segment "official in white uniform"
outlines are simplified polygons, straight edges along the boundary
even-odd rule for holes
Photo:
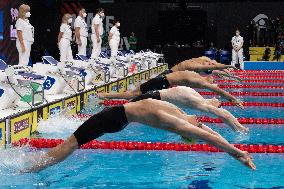
[[[75,31],[76,41],[78,45],[78,54],[81,55],[85,55],[86,57],[87,38],[88,36],[88,30],[87,25],[85,21],[87,14],[84,8],[82,8],[79,12],[79,14],[75,20],[74,25]]]
[[[60,61],[63,62],[72,62],[73,59],[71,47],[72,33],[71,27],[70,25],[72,22],[72,17],[71,15],[67,13],[62,18],[62,23],[60,27],[60,31],[58,35],[58,45],[60,52]]]
[[[98,58],[101,52],[102,39],[103,31],[104,33],[103,26],[103,21],[102,23],[104,16],[104,9],[100,8],[99,7],[96,11],[96,14],[92,21],[92,33],[91,38],[93,46],[91,57],[93,59],[94,59]]]
[[[109,33],[109,44],[111,51],[111,57],[116,57],[117,55],[118,50],[120,41],[120,34],[119,30],[120,24],[119,20],[114,20],[113,24],[115,25],[111,28],[111,29]]]
[[[237,34],[233,37],[231,41],[232,45],[232,60],[231,65],[236,66],[234,65],[238,62],[236,61],[239,60],[240,68],[241,69],[242,69],[244,68],[243,63],[243,44],[244,42],[243,37],[240,36],[240,32],[237,28],[236,33]]]
[[[17,36],[16,45],[19,55],[19,65],[22,65],[27,66],[29,62],[30,55],[31,49],[31,45],[33,44],[34,40],[34,27],[30,24],[28,19],[31,15],[29,6],[25,4],[22,4],[19,8],[19,15],[17,20],[16,23]]]

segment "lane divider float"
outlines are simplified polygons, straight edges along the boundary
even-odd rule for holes
[[[129,150],[162,151],[186,151],[209,152],[223,152],[223,151],[211,145],[207,144],[191,144],[168,142],[145,142],[123,141],[109,141],[111,142],[94,140],[79,147],[82,149],[97,149],[120,150]],[[52,148],[57,146],[63,143],[65,141],[62,139],[55,139],[35,138],[29,139],[25,138],[13,143],[13,146],[24,146],[28,145],[34,148]],[[243,151],[247,151],[250,153],[284,153],[284,145],[273,145],[251,144],[232,144],[237,148]]]

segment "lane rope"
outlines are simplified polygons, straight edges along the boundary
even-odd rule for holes
[[[145,142],[123,141],[109,141],[111,142],[94,140],[79,147],[82,149],[97,149],[120,150],[133,150],[170,151],[186,151],[209,152],[223,152],[223,151],[211,145],[205,144],[191,144],[168,142]],[[13,143],[13,146],[17,146],[19,147],[28,145],[34,148],[51,148],[55,147],[64,142],[64,139],[53,139],[37,138],[29,139],[25,138]],[[237,148],[243,151],[247,151],[250,153],[284,153],[284,145],[276,145],[268,144],[270,145],[254,144],[232,144]]]
[[[284,93],[278,92],[280,93],[266,92],[228,92],[232,95],[237,96],[284,96]],[[212,92],[198,92],[202,95],[217,95],[216,93]]]
[[[268,80],[270,79],[262,80],[256,80],[250,79],[252,80],[246,79],[248,80],[244,80],[241,82],[248,83],[280,83],[284,84],[284,80],[274,80],[272,79]],[[216,80],[213,82],[222,83],[228,83],[237,82],[234,80]]]
[[[275,125],[284,124],[284,119],[278,118],[237,118],[238,121],[242,124],[271,124]],[[201,122],[208,123],[223,123],[223,121],[219,118],[213,118],[206,116],[200,116],[196,118]],[[74,115],[73,118],[78,119],[87,119],[91,117],[93,115],[89,114],[76,114],[78,115]],[[118,105],[120,104],[115,104]]]
[[[284,86],[279,86],[263,85],[219,85],[217,86],[223,89],[238,89],[242,88],[243,89],[284,89]]]
[[[278,107],[284,107],[284,103],[276,103],[260,102],[243,102],[243,106],[261,106]],[[107,106],[122,105],[129,102],[128,100],[103,100],[105,101],[98,103],[105,106]],[[221,106],[233,106],[235,105],[231,102],[221,102]]]

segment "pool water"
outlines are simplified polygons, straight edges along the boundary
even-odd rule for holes
[[[284,154],[252,154],[257,167],[257,171],[252,171],[240,164],[240,163],[224,153],[187,152],[165,151],[130,151],[108,150],[77,150],[63,162],[37,173],[20,174],[19,171],[29,165],[47,150],[35,150],[28,147],[22,147],[20,148],[12,148],[0,151],[0,188],[98,188],[179,188],[202,189],[214,188],[223,189],[232,188],[265,189],[263,188],[277,189],[284,188]],[[223,124],[206,124],[209,126],[227,139],[231,143],[256,144],[269,144],[284,145],[283,134],[284,136],[284,125],[263,125],[259,124],[245,125],[250,128],[250,133],[246,135],[233,132],[229,127]],[[154,129],[144,125],[132,123],[124,130],[118,133],[105,135],[99,138],[99,140],[132,141],[139,141],[182,142],[179,136],[165,131]],[[60,114],[44,122],[40,121],[39,127],[40,137],[51,138],[65,138],[72,134],[83,121]],[[248,107],[244,110],[234,107],[223,107],[230,111],[237,117],[282,118],[284,118],[283,108],[261,107]],[[284,103],[284,98],[280,97],[242,97],[243,101],[268,102],[279,102]],[[93,113],[98,111],[98,106],[91,105],[85,108],[85,113]],[[207,115],[196,111],[185,109],[188,114]]]

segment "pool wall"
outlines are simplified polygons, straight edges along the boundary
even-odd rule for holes
[[[84,106],[88,104],[89,100],[93,96],[98,92],[122,92],[127,90],[130,85],[137,85],[140,81],[144,81],[148,80],[151,76],[156,75],[168,69],[168,64],[163,64],[148,70],[144,71],[127,77],[119,80],[95,87],[89,90],[84,91],[75,95],[72,95],[50,103],[9,116],[0,120],[0,143],[4,148],[8,144],[19,140],[22,138],[29,138],[33,132],[37,130],[38,123],[40,119],[46,120],[52,115],[64,109],[67,110],[69,115],[73,115],[81,111]]]

